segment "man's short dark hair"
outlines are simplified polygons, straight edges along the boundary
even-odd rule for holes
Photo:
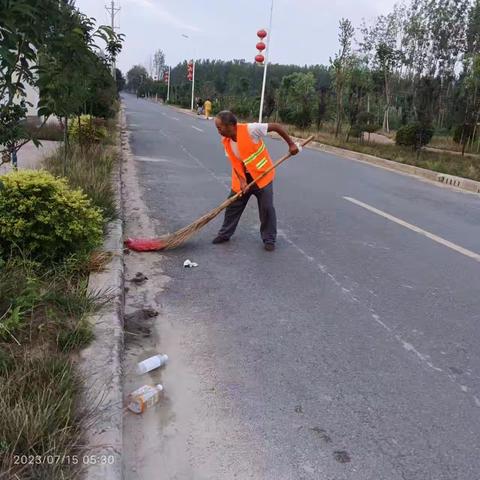
[[[223,111],[222,111],[217,114],[217,118],[222,122],[222,124],[229,126],[230,125],[236,125],[237,123],[237,118],[231,111],[225,110]]]

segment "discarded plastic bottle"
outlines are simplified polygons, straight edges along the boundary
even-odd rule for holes
[[[160,395],[163,390],[163,386],[160,384],[154,385],[156,386],[145,385],[136,390],[130,394],[129,398],[128,409],[137,414],[142,414],[147,409],[156,404],[160,399]]]
[[[160,367],[164,365],[168,362],[168,355],[155,355],[137,364],[137,374],[143,374]]]

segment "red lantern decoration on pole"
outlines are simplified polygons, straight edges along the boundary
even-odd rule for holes
[[[267,32],[263,29],[262,29],[258,31],[257,34],[258,37],[263,40],[263,39],[267,37]]]
[[[194,67],[193,65],[193,61],[191,61],[188,63],[187,70],[187,79],[190,81],[194,80],[193,79],[193,71]]]
[[[262,65],[264,64],[265,58],[262,52],[266,49],[266,45],[263,41],[267,36],[267,32],[263,29],[262,29],[257,32],[257,36],[261,39],[260,40],[256,45],[257,51],[258,49],[258,53],[255,57],[255,62]]]
[[[255,62],[261,65],[264,65],[263,79],[262,86],[261,96],[259,114],[259,123],[262,123],[265,92],[269,56],[271,39],[272,25],[273,12],[274,4],[274,0],[271,0],[270,17],[268,32],[269,38],[267,44],[263,41],[267,36],[267,31],[263,29],[257,31],[257,35],[260,40],[256,45],[258,53],[255,57]],[[262,54],[265,50],[265,56]]]
[[[167,85],[167,103],[169,102],[170,98],[170,79],[171,67],[168,67],[168,71],[165,71],[164,74],[164,81]]]

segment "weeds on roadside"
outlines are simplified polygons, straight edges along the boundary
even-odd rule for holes
[[[88,269],[91,265],[89,256],[70,257],[60,264],[43,265],[19,254],[6,260],[0,267],[0,478],[39,479],[73,479],[79,472],[78,466],[64,461],[25,464],[18,458],[46,458],[50,456],[71,458],[82,451],[81,432],[85,422],[90,420],[94,413],[80,410],[75,402],[82,383],[75,373],[71,353],[86,346],[93,338],[92,328],[86,317],[97,311],[109,300],[108,292],[92,293],[87,290]]]
[[[95,144],[88,147],[82,147],[73,143],[70,147],[67,163],[66,176],[71,186],[75,188],[79,187],[83,190],[96,206],[100,208],[104,217],[105,221],[109,221],[117,217],[117,211],[115,203],[115,196],[112,181],[112,173],[115,163],[115,154],[113,148]],[[44,160],[44,167],[58,177],[63,175],[63,164],[64,160],[63,147],[60,147],[57,152]]]

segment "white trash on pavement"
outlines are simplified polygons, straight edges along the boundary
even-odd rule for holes
[[[168,355],[155,355],[137,364],[137,373],[141,375],[150,371],[158,368],[164,365],[168,362]]]
[[[184,261],[183,266],[185,268],[189,268],[198,267],[198,264],[194,262],[193,262],[189,259],[188,259]]]

